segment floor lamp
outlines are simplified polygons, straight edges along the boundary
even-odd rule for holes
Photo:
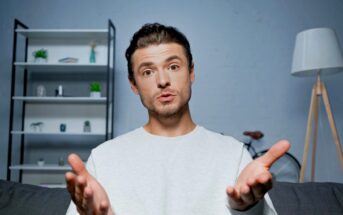
[[[309,148],[311,136],[312,126],[313,126],[312,166],[311,177],[311,181],[314,181],[315,171],[315,158],[317,142],[318,122],[318,116],[320,97],[323,100],[329,123],[334,142],[342,170],[343,170],[343,155],[338,133],[335,124],[333,114],[331,110],[328,94],[324,84],[320,79],[321,76],[343,71],[343,56],[335,33],[332,29],[326,28],[317,28],[303,31],[297,34],[293,56],[292,75],[299,76],[316,76],[317,79],[313,87],[312,92],[310,107],[308,118],[303,157],[300,175],[299,182],[304,182],[305,173]]]

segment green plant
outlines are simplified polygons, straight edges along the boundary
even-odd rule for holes
[[[47,50],[45,49],[40,49],[38,50],[33,52],[33,56],[36,58],[40,58],[47,59],[48,55]]]
[[[101,91],[101,87],[100,83],[96,82],[92,82],[94,83],[91,83],[89,88],[91,92],[100,92]]]
[[[90,126],[90,121],[86,120],[84,123],[85,126]]]

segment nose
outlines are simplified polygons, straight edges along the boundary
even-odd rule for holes
[[[158,88],[162,88],[162,89],[167,87],[170,86],[170,79],[169,75],[167,71],[161,70],[160,72],[159,70],[156,78]]]

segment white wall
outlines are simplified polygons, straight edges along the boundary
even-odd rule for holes
[[[292,0],[284,1],[262,0],[258,1],[222,0],[213,1],[193,0],[159,1],[155,0],[137,1],[114,0],[100,1],[81,0],[63,1],[51,1],[35,0],[27,1],[14,0],[0,3],[0,83],[1,92],[0,145],[0,178],[5,178],[7,155],[12,47],[12,32],[14,18],[17,18],[32,28],[104,28],[108,19],[112,19],[117,29],[116,54],[116,76],[115,135],[119,135],[143,124],[147,120],[139,99],[131,93],[126,77],[126,64],[124,53],[132,34],[145,22],[159,22],[177,27],[187,35],[191,43],[195,63],[196,77],[191,104],[192,113],[196,122],[211,129],[243,139],[242,131],[250,129],[261,129],[266,135],[259,148],[266,148],[279,139],[286,138],[292,142],[291,152],[301,159],[311,90],[314,78],[297,78],[290,75],[292,53],[296,33],[307,28],[320,27],[331,27],[336,29],[342,44],[343,40],[343,2],[339,0]],[[324,111],[320,116],[320,123],[317,176],[317,181],[330,181],[343,182],[343,176],[331,137]],[[342,74],[324,77],[330,96],[332,108],[335,115],[338,132],[343,136],[343,117]]]

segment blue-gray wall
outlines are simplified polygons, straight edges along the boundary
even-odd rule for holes
[[[197,123],[214,130],[232,135],[243,141],[242,130],[257,129],[264,131],[266,135],[258,148],[266,148],[279,139],[286,138],[292,142],[291,152],[301,161],[303,150],[303,145],[312,84],[315,78],[297,78],[290,75],[293,48],[296,33],[305,29],[317,27],[331,27],[337,30],[340,41],[343,42],[343,0],[287,0],[282,1],[266,0],[255,1],[225,0],[209,1],[201,0],[177,1],[149,0],[141,1],[111,0],[102,1],[80,0],[57,1],[35,0],[0,1],[0,86],[1,90],[0,147],[0,178],[5,178],[7,154],[11,68],[13,18],[17,18],[32,28],[106,28],[107,20],[112,19],[117,29],[116,52],[115,122],[114,134],[118,135],[144,124],[146,116],[138,98],[131,92],[126,77],[126,65],[124,53],[132,34],[145,22],[159,22],[177,27],[187,35],[191,43],[195,62],[196,80],[193,86],[193,96],[191,102],[192,115]],[[330,181],[343,182],[343,177],[324,111],[320,115],[320,124],[317,175],[317,181]],[[338,131],[343,137],[343,73],[323,78],[328,88]]]

